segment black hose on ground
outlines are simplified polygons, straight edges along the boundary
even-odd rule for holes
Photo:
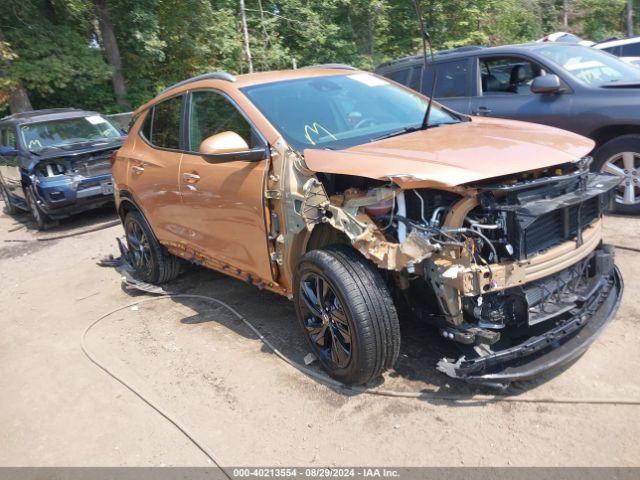
[[[248,328],[279,358],[302,373],[324,384],[346,392],[351,392],[389,397],[404,398],[427,399],[437,401],[466,403],[489,402],[572,404],[613,405],[640,406],[640,400],[627,398],[623,399],[591,398],[570,398],[550,397],[491,395],[467,395],[440,393],[433,391],[409,392],[401,392],[390,390],[348,386],[304,366],[288,358],[276,347],[249,321],[231,306],[222,301],[212,297],[190,294],[171,294],[142,299],[117,308],[101,316],[92,322],[84,331],[81,337],[81,347],[84,354],[91,362],[134,394],[173,425],[184,435],[219,468],[227,478],[231,479],[211,450],[201,442],[178,420],[168,412],[143,395],[140,391],[112,371],[93,356],[86,344],[87,335],[98,324],[112,315],[120,311],[149,302],[178,298],[184,298],[197,299],[218,304],[226,309],[242,322]]]

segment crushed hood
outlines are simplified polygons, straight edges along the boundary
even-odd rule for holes
[[[382,180],[390,179],[404,188],[424,188],[432,186],[454,186],[558,165],[576,161],[589,154],[595,145],[593,141],[582,136],[552,127],[510,120],[475,118],[470,121],[411,133],[338,151],[311,149],[304,150],[305,162],[310,171],[358,176]]]

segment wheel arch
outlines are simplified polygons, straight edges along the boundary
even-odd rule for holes
[[[620,125],[609,125],[598,129],[589,135],[596,143],[596,148],[600,147],[609,141],[622,136],[631,135],[640,135],[640,125],[634,125],[622,124]]]
[[[301,258],[307,253],[313,250],[321,249],[331,245],[340,244],[352,245],[346,234],[340,231],[328,223],[321,223],[313,226],[312,230],[304,229],[293,237],[287,256],[286,269],[289,277],[293,282],[294,273]]]
[[[120,200],[117,206],[117,213],[120,218],[123,225],[127,214],[131,212],[135,212],[139,213],[149,229],[155,238],[155,239],[159,241],[157,236],[149,221],[144,212],[138,205],[135,201],[131,196],[129,192],[125,191],[120,191]]]

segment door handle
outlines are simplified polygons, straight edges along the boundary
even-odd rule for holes
[[[490,108],[482,106],[480,106],[476,111],[472,112],[474,115],[483,116],[488,115],[492,113],[492,111]]]
[[[197,183],[200,179],[201,177],[196,173],[183,173],[182,175],[185,182],[190,184]]]
[[[131,167],[131,170],[137,175],[141,175],[144,171],[145,170],[143,166],[137,165],[135,165]]]

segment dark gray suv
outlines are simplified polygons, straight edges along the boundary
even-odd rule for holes
[[[616,212],[640,214],[640,71],[609,54],[595,49],[571,44],[536,43],[532,44],[486,48],[478,47],[467,47],[438,53],[426,73],[422,76],[423,56],[407,57],[381,65],[375,72],[429,96],[436,77],[435,98],[444,105],[464,114],[500,117],[545,124],[582,134],[596,141],[593,169],[617,175],[622,179],[616,198]]]

